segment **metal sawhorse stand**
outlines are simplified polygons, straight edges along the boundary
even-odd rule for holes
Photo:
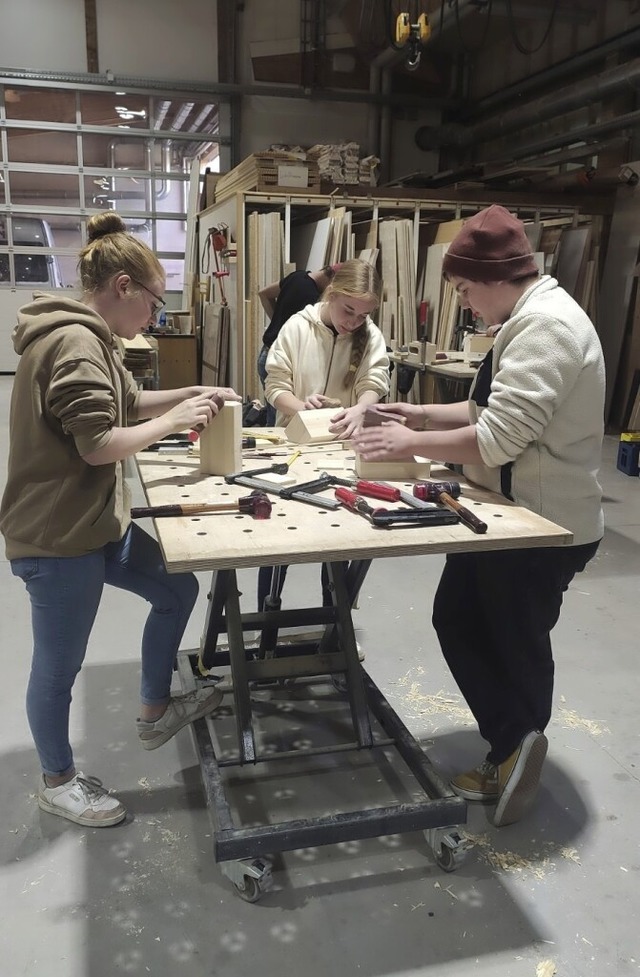
[[[334,606],[241,614],[235,569],[214,570],[200,655],[180,655],[177,663],[183,691],[192,689],[216,668],[230,666],[237,738],[237,756],[222,759],[217,756],[212,723],[207,719],[199,719],[192,726],[214,833],[214,857],[244,900],[255,902],[269,886],[272,866],[260,857],[278,852],[397,833],[423,831],[439,866],[448,872],[454,869],[468,846],[456,827],[466,822],[466,805],[437,774],[428,758],[362,666],[358,655],[351,610],[372,561],[361,560],[350,563],[336,562],[327,564]],[[400,802],[393,805],[249,827],[235,826],[222,772],[227,767],[391,747],[397,750],[426,797],[418,803]],[[261,755],[256,747],[252,712],[251,689],[264,684],[323,675],[348,697],[354,736],[353,742]],[[323,628],[317,641],[278,642],[279,630],[319,625]],[[245,646],[244,631],[261,631],[259,647]],[[374,717],[386,738],[374,737],[370,717]],[[220,634],[227,634],[228,650],[217,647]]]

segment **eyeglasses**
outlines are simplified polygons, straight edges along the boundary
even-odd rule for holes
[[[131,278],[131,281],[138,285],[151,295],[155,301],[155,303],[152,308],[152,314],[155,320],[166,306],[166,303],[164,299],[157,295],[145,285],[141,282],[135,279]]]

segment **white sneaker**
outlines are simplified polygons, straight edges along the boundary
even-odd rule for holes
[[[144,750],[152,750],[158,748],[174,736],[180,729],[194,721],[207,715],[219,706],[223,698],[222,692],[217,688],[195,689],[188,693],[171,698],[165,712],[158,720],[151,722],[138,719],[136,723],[138,734]]]
[[[117,798],[111,796],[108,790],[103,787],[101,781],[94,777],[86,777],[79,771],[71,780],[57,787],[48,787],[43,775],[38,794],[38,803],[41,810],[67,819],[78,824],[93,827],[103,827],[115,825],[126,817],[126,810]]]

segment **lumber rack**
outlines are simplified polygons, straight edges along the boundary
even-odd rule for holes
[[[183,692],[219,680],[216,670],[226,669],[231,682],[220,686],[230,692],[223,706],[232,698],[236,746],[232,751],[220,749],[215,714],[191,724],[214,834],[214,858],[244,900],[256,902],[271,884],[271,863],[264,857],[285,851],[422,830],[440,868],[453,871],[468,847],[457,826],[466,822],[466,802],[451,791],[361,663],[350,613],[372,561],[327,562],[334,606],[241,613],[235,569],[214,570],[200,653],[180,653],[177,666]],[[333,753],[337,765],[346,754],[373,759],[386,749],[398,754],[418,788],[419,798],[408,803],[406,793],[393,804],[244,827],[236,823],[229,797],[229,772],[261,764],[277,765],[285,761],[322,761],[325,771]],[[343,722],[349,741],[263,753],[257,744],[256,729],[260,701],[255,701],[256,689],[263,696],[271,687],[286,695],[287,684],[308,681],[328,687],[344,714],[348,703],[351,722]],[[280,631],[313,626],[318,631],[287,640]],[[261,632],[261,643],[245,642],[245,632]],[[227,637],[226,647],[218,641],[224,633]],[[264,630],[269,634],[265,652]]]

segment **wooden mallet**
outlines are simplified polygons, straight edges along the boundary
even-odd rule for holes
[[[204,503],[170,504],[146,507],[131,507],[131,515],[133,519],[148,517],[158,518],[163,517],[191,516],[232,511],[250,515],[255,519],[262,520],[271,518],[272,502],[264,492],[256,491],[233,502],[208,504]]]

